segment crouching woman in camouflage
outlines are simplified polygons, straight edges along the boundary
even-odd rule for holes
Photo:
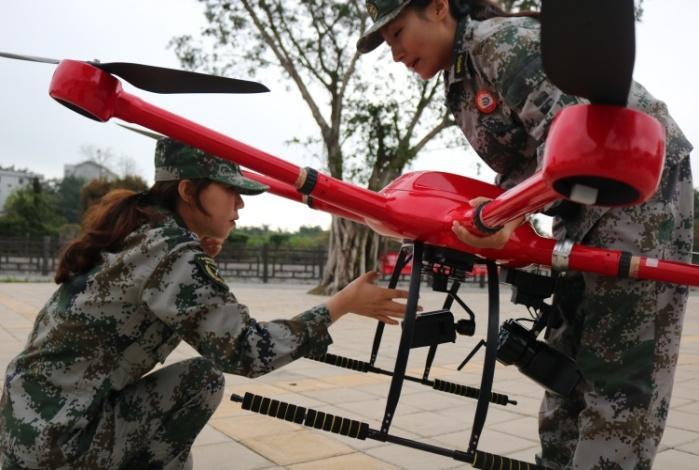
[[[227,238],[243,205],[241,195],[256,195],[268,188],[242,176],[237,166],[166,138],[158,141],[156,153],[156,184],[146,193],[137,194],[124,190],[112,191],[86,214],[81,235],[64,249],[55,279],[61,285],[39,314],[24,350],[8,365],[0,407],[0,459],[4,470],[20,468],[191,468],[190,447],[222,399],[225,372],[254,377],[269,372],[307,354],[323,354],[331,341],[327,327],[349,311],[393,324],[405,307],[394,299],[407,297],[407,292],[373,286],[374,274],[365,274],[325,302],[289,320],[256,322],[228,289],[211,257],[221,251],[218,241]],[[203,356],[176,363],[147,374],[158,362],[162,362],[183,339]]]
[[[542,450],[539,461],[550,468],[603,469],[650,469],[662,435],[669,408],[688,288],[656,282],[606,278],[591,274],[570,273],[558,279],[554,300],[563,325],[550,333],[549,344],[575,359],[585,379],[572,395],[565,397],[546,392],[541,406],[539,427]],[[394,58],[426,80],[443,71],[447,106],[474,150],[497,174],[497,184],[506,190],[537,171],[552,117],[563,107],[586,101],[560,92],[548,79],[543,71],[539,46],[540,28],[536,13],[509,14],[489,0],[367,0],[367,8],[375,23],[356,44],[360,52],[368,52],[386,41]],[[693,191],[689,157],[692,147],[664,106],[638,83],[633,83],[628,100],[629,106],[654,116],[665,128],[667,136],[666,162],[657,194],[643,205],[613,209],[562,204],[556,208],[554,227],[555,238],[615,249],[654,258],[688,261],[692,247]],[[457,223],[453,228],[456,235],[468,245],[499,248],[507,241],[517,221],[490,237],[478,239]]]

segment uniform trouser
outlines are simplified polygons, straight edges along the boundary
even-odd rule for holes
[[[650,469],[663,432],[669,407],[688,291],[687,287],[656,282],[615,279],[577,273],[564,276],[558,284],[554,300],[563,316],[563,326],[552,331],[549,344],[575,358],[585,380],[569,398],[546,393],[540,408],[539,430],[542,447],[540,462],[551,469]],[[611,210],[602,217],[583,242],[596,246],[605,246],[651,257],[687,261],[692,239],[692,194],[691,177],[685,167],[682,172],[676,171],[649,203],[629,208]]]
[[[90,435],[88,449],[61,468],[82,469],[164,469],[172,470],[192,467],[190,449],[196,437],[208,421],[222,399],[224,384],[223,374],[213,367],[211,362],[203,358],[195,358],[170,365],[147,375],[111,396],[103,406],[101,415],[86,430]],[[12,469],[21,468],[5,460],[2,468]]]

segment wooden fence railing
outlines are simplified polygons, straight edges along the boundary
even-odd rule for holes
[[[241,279],[258,279],[265,283],[271,280],[318,280],[322,278],[327,252],[325,248],[311,249],[299,249],[279,248],[269,245],[254,247],[226,244],[216,259],[221,274],[225,277]],[[63,243],[57,237],[0,237],[0,274],[31,274],[50,275],[55,271],[58,255]]]

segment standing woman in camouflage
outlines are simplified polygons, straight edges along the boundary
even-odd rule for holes
[[[87,213],[79,238],[71,242],[63,252],[55,279],[61,285],[39,314],[24,350],[8,365],[0,407],[0,463],[5,470],[22,468],[165,469],[191,468],[190,446],[222,399],[225,372],[254,377],[271,371],[305,355],[323,354],[331,342],[327,327],[349,311],[394,324],[405,307],[392,299],[407,296],[407,292],[380,288],[372,284],[376,273],[363,275],[329,300],[289,320],[256,322],[236,299],[218,273],[212,259],[233,228],[243,203],[240,195],[257,195],[268,188],[242,176],[238,166],[169,139],[161,139],[156,146],[156,184],[147,192],[139,194],[124,190],[112,191]],[[148,374],[158,362],[162,362],[183,339],[203,356],[170,365]]]
[[[651,469],[668,413],[688,288],[653,282],[603,278],[590,274],[570,273],[558,281],[554,299],[563,320],[562,326],[552,332],[548,342],[575,359],[585,379],[570,398],[546,392],[541,406],[539,428],[542,450],[539,462],[551,468],[610,469]],[[356,44],[360,52],[368,52],[386,41],[394,58],[426,80],[443,71],[447,105],[474,150],[498,174],[496,183],[506,190],[532,174],[539,164],[552,117],[562,108],[585,100],[564,94],[549,82],[542,68],[539,45],[540,27],[536,13],[508,14],[489,0],[368,0],[366,6],[375,23]],[[651,257],[688,261],[692,247],[693,193],[689,157],[692,147],[662,104],[637,83],[632,84],[628,105],[656,117],[667,131],[667,151],[665,167],[657,193],[643,205],[624,208],[583,207],[564,203],[555,209],[554,236]],[[452,229],[461,240],[473,246],[501,247],[519,222],[512,222],[492,237],[476,238],[458,223]]]

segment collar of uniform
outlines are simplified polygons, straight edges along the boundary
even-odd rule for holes
[[[453,84],[462,80],[469,75],[467,64],[468,49],[467,46],[467,26],[469,23],[469,17],[465,16],[457,25],[452,53],[451,65],[445,71],[445,83],[447,90]]]

